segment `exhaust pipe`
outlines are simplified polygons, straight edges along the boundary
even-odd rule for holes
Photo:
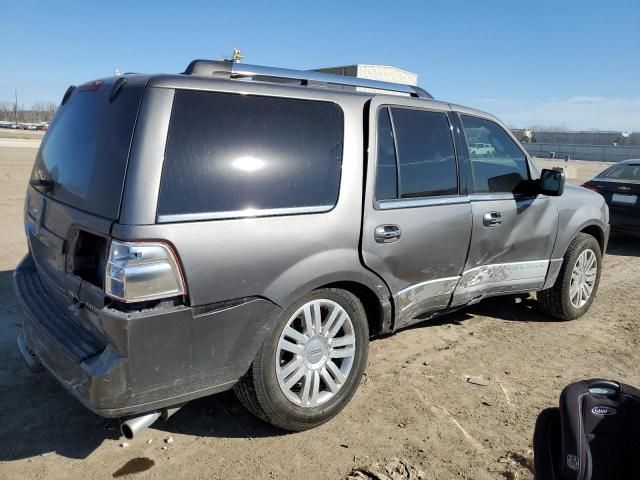
[[[121,431],[124,436],[128,439],[132,439],[139,434],[148,427],[161,417],[161,412],[155,412],[132,418],[122,423],[121,427]]]
[[[144,430],[160,418],[166,420],[178,411],[183,406],[181,405],[173,407],[167,408],[160,411],[153,412],[129,419],[121,424],[121,433],[128,439],[132,439],[140,434]]]

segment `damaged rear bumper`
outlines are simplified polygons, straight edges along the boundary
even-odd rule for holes
[[[106,417],[115,417],[145,412],[174,405],[231,388],[248,369],[267,332],[278,317],[280,309],[269,301],[258,298],[249,298],[226,304],[193,308],[182,306],[125,312],[106,307],[95,312],[77,305],[67,311],[61,309],[49,295],[40,278],[31,255],[27,255],[14,271],[14,288],[23,313],[23,331],[18,340],[19,349],[29,368],[37,370],[40,363],[75,397],[93,412]]]

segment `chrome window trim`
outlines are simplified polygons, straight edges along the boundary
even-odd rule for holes
[[[463,204],[471,202],[469,196],[461,196],[457,195],[455,196],[432,197],[428,198],[406,199],[391,199],[379,201],[376,200],[374,205],[376,210],[388,210],[406,208],[410,208],[445,205]]]
[[[489,201],[508,200],[512,200],[517,197],[512,193],[473,193],[469,195],[470,201],[474,202],[475,201]]]
[[[319,213],[325,213],[331,211],[335,205],[325,205],[321,206],[295,207],[267,209],[248,209],[235,211],[215,212],[188,213],[178,214],[158,215],[157,219],[158,223],[166,223],[214,220],[241,218],[248,218],[289,215]]]
[[[484,201],[514,200],[533,199],[539,197],[547,197],[542,195],[531,195],[515,193],[473,193],[469,195],[469,197],[471,202]]]

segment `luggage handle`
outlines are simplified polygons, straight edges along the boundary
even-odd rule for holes
[[[610,397],[619,394],[621,390],[620,384],[614,381],[603,379],[594,379],[586,382],[588,388],[591,394]]]

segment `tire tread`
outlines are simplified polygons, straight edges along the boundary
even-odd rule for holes
[[[285,430],[294,431],[304,431],[327,421],[339,412],[339,410],[332,415],[317,421],[301,421],[295,422],[283,416],[277,414],[271,406],[269,395],[264,388],[264,382],[259,380],[269,373],[263,370],[265,365],[260,360],[265,353],[266,341],[259,351],[254,361],[247,372],[234,387],[235,394],[244,407],[254,415],[265,422]],[[342,297],[345,302],[350,302],[352,307],[364,320],[365,335],[368,340],[368,325],[365,310],[359,298],[347,290],[332,288],[321,289],[328,293]],[[347,397],[347,402],[355,392],[355,388]],[[365,352],[369,349],[365,347]]]
[[[560,320],[571,320],[577,317],[571,313],[565,300],[568,299],[568,292],[569,286],[565,280],[569,266],[574,264],[569,260],[583,250],[586,244],[594,241],[597,245],[597,241],[592,235],[585,233],[579,233],[571,242],[563,258],[563,263],[560,270],[553,287],[537,292],[537,302],[542,311]],[[589,306],[596,294],[601,267],[601,254],[598,243],[598,251],[595,253],[598,258],[598,275],[594,289],[587,305]]]

